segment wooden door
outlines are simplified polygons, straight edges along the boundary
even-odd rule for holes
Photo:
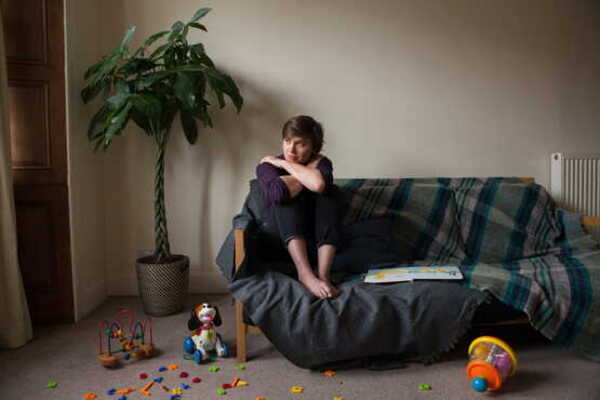
[[[2,0],[1,4],[3,17],[7,63],[12,167],[14,179],[19,261],[30,311],[34,324],[40,324],[73,321],[74,315],[70,254],[66,135],[65,93],[63,0]]]

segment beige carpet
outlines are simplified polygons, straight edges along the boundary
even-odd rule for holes
[[[253,358],[245,364],[246,370],[237,371],[235,359],[222,360],[206,365],[198,365],[182,358],[182,340],[187,334],[188,310],[179,314],[153,320],[155,343],[161,353],[151,359],[132,362],[116,370],[109,370],[100,366],[96,361],[98,323],[105,319],[111,319],[118,308],[127,307],[142,313],[139,299],[131,297],[111,298],[101,307],[79,324],[54,326],[36,330],[36,339],[20,349],[0,352],[0,400],[39,399],[50,400],[84,399],[87,393],[93,392],[98,395],[97,399],[119,399],[119,395],[109,396],[106,392],[112,388],[120,390],[129,387],[141,388],[152,377],[163,376],[163,385],[172,388],[186,381],[191,388],[183,391],[182,399],[252,400],[260,396],[270,400],[331,400],[337,396],[346,400],[385,399],[480,399],[488,395],[472,392],[465,377],[464,368],[466,364],[466,340],[440,362],[430,366],[411,364],[403,369],[384,371],[371,371],[359,369],[340,371],[331,378],[320,373],[297,368],[278,353],[263,336],[252,336],[249,340],[249,350]],[[600,364],[588,361],[549,344],[525,331],[497,332],[514,346],[520,361],[519,371],[506,384],[500,393],[492,396],[513,399],[600,399]],[[230,296],[192,296],[189,305],[205,301],[215,302],[219,307],[224,321],[220,331],[227,343],[234,344],[233,309]],[[156,385],[151,390],[152,396],[145,396],[137,391],[126,396],[128,400],[149,400],[170,399],[170,394]],[[249,386],[229,389],[225,395],[219,395],[215,392],[224,383],[230,382],[235,375],[248,382]],[[180,367],[175,371],[158,372],[158,367],[175,363]],[[304,386],[304,393],[289,393],[292,386]],[[46,388],[48,381],[56,381],[59,385],[55,389]],[[419,390],[420,383],[432,385],[430,391]],[[209,365],[220,366],[220,372],[208,372]],[[189,377],[185,379],[178,377],[181,371],[189,372]],[[150,378],[143,380],[139,379],[139,373],[147,373]],[[202,378],[201,383],[191,383],[192,377]]]

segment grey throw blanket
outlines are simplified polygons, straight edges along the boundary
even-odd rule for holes
[[[286,275],[266,269],[256,258],[254,240],[261,223],[255,187],[251,191],[240,213],[233,219],[234,228],[246,228],[246,257],[240,269],[234,273],[234,246],[233,231],[229,234],[218,255],[217,263],[225,277],[231,282],[229,288],[234,297],[244,303],[246,316],[261,329],[277,349],[298,367],[315,369],[328,367],[363,366],[375,368],[397,366],[405,361],[433,362],[442,353],[451,349],[469,327],[475,310],[489,296],[484,292],[467,288],[453,282],[407,282],[391,284],[368,284],[356,280],[337,284],[341,294],[333,299],[319,299],[306,290],[298,281]]]
[[[375,367],[397,366],[398,361],[432,362],[442,353],[451,349],[470,326],[470,322],[476,309],[486,297],[484,292],[462,288],[459,284],[447,282],[407,282],[383,285],[369,284],[359,281],[352,281],[339,284],[340,294],[337,298],[321,300],[312,295],[296,280],[276,272],[268,272],[263,275],[256,275],[237,280],[230,285],[233,296],[244,303],[249,317],[262,330],[277,349],[298,367],[315,369],[355,365]]]

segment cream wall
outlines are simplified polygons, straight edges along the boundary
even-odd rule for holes
[[[100,53],[101,28],[99,0],[67,0],[65,4],[66,48],[67,116],[71,237],[72,264],[75,308],[75,316],[78,321],[99,305],[106,298],[108,291],[106,277],[105,215],[103,155],[93,153],[86,134],[88,122],[93,114],[93,107],[85,107],[81,101],[79,93],[83,85],[83,75],[88,66],[95,62]]]
[[[213,59],[239,83],[246,105],[239,117],[231,108],[214,113],[215,129],[203,132],[196,146],[188,147],[177,124],[167,153],[167,211],[172,250],[192,257],[192,292],[221,292],[227,286],[214,265],[216,254],[247,191],[247,181],[253,177],[255,165],[263,155],[278,153],[280,125],[290,116],[307,112],[323,122],[326,132],[326,152],[334,161],[337,177],[464,176],[532,176],[542,184],[549,185],[549,153],[556,151],[600,151],[600,6],[588,1],[510,0],[399,1],[313,0],[298,1],[236,0],[203,1],[183,0],[103,0],[100,4],[101,49],[104,54],[117,44],[127,26],[138,25],[134,43],[157,31],[168,27],[177,19],[188,19],[198,7],[211,6],[214,10],[203,20],[210,32],[193,34],[192,40],[202,40]],[[81,151],[85,144],[77,143],[80,161],[90,162],[89,175],[104,179],[103,190],[94,186],[92,193],[104,193],[107,291],[111,295],[137,293],[134,262],[138,250],[153,248],[153,214],[152,203],[154,147],[133,127],[105,154],[104,170],[98,172],[95,157]],[[85,10],[85,40],[95,40],[93,10]],[[100,203],[87,195],[92,205],[79,205],[91,211]],[[100,264],[98,270],[85,267],[84,272],[101,276]]]

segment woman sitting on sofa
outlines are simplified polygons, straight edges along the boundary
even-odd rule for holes
[[[330,271],[339,241],[338,213],[334,193],[332,162],[320,153],[323,143],[323,132],[321,124],[309,116],[300,115],[292,118],[285,123],[282,130],[282,155],[264,157],[256,169],[257,177],[262,194],[262,206],[264,223],[262,229],[262,239],[270,252],[269,257],[285,257],[293,261],[299,280],[308,290],[321,299],[335,297],[339,291],[331,284]],[[317,275],[311,265],[318,264]]]

